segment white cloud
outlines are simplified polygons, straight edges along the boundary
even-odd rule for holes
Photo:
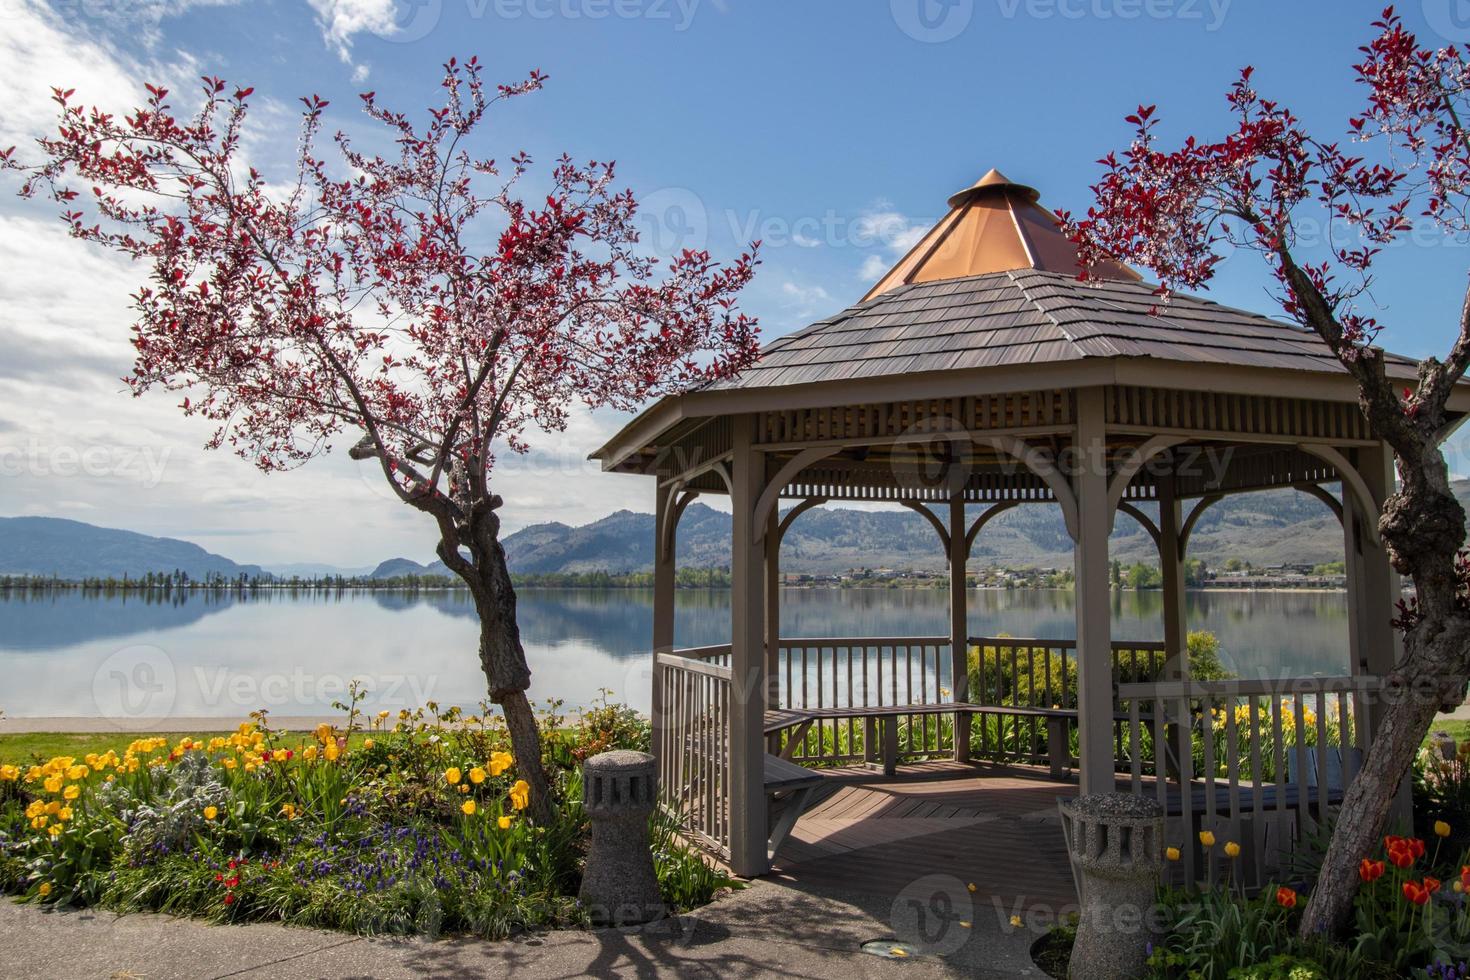
[[[820,285],[805,285],[786,280],[781,287],[781,293],[787,305],[797,316],[806,317],[829,312],[835,303],[831,294]]]
[[[354,66],[353,81],[359,83],[367,79],[368,69],[366,65],[354,63],[351,50],[354,36],[365,32],[388,38],[398,32],[396,0],[309,0],[310,5],[317,15],[324,40],[345,64]]]
[[[887,272],[891,265],[890,261],[880,254],[870,254],[865,257],[859,273],[861,279],[865,281],[875,281]]]
[[[212,425],[178,411],[180,396],[159,392],[133,399],[121,379],[132,367],[130,296],[142,281],[146,267],[70,237],[47,205],[0,196],[0,438],[0,514],[71,515],[100,525],[186,538],[241,562],[317,561],[364,567],[398,554],[425,560],[433,553],[434,523],[397,500],[374,471],[345,457],[346,438],[338,439],[334,451],[294,471],[267,476],[229,452],[204,450]],[[187,96],[199,71],[186,53],[142,59],[23,0],[0,24],[0,145],[20,144],[25,157],[34,137],[56,125],[51,84],[77,88],[77,100],[125,111],[141,101],[143,81],[159,82]],[[567,433],[530,436],[538,450],[526,458],[503,454],[493,480],[507,503],[502,513],[506,532],[547,520],[582,525],[618,508],[653,510],[651,481],[603,473],[585,458],[627,421],[619,413],[574,411]],[[293,160],[298,118],[293,107],[257,95],[243,150],[274,179],[284,179],[270,163]],[[345,42],[353,20],[338,23]]]
[[[862,212],[854,223],[853,239],[856,243],[871,250],[865,255],[858,275],[863,281],[871,283],[881,277],[900,258],[922,239],[932,226],[934,221],[913,219],[896,210],[889,201],[879,199]]]

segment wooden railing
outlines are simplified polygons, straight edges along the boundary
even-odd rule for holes
[[[1127,714],[1125,750],[1117,756],[1125,762],[1132,792],[1156,797],[1169,813],[1168,843],[1182,850],[1176,876],[1186,881],[1215,881],[1228,872],[1248,887],[1263,885],[1304,834],[1311,833],[1342,798],[1343,791],[1357,773],[1370,741],[1369,706],[1383,685],[1378,677],[1359,676],[1261,681],[1169,681],[1121,684],[1117,690],[1120,705]],[[1227,842],[1239,843],[1242,853],[1234,862],[1223,853]],[[1205,848],[1199,840],[1201,830],[1214,834],[1215,847]]]
[[[896,638],[782,638],[775,665],[780,707],[795,709],[849,708],[917,704],[937,704],[952,700],[953,687],[948,636]],[[866,727],[862,719],[817,719],[787,756],[796,762],[818,765],[837,765],[859,761],[865,758]],[[911,759],[953,751],[953,722],[947,717],[925,714],[903,715],[899,721],[899,757]]]
[[[655,656],[655,683],[658,687],[659,718],[655,729],[662,800],[680,819],[687,833],[728,859],[730,844],[729,728],[731,703],[730,645],[724,645],[676,651]]]
[[[1077,686],[1076,641],[1005,637],[970,637],[970,679],[967,699],[974,704],[1002,706],[1075,710]],[[1041,719],[979,712],[973,717],[972,756],[976,758],[1038,765],[1047,761],[1046,726]],[[1156,680],[1162,675],[1167,656],[1163,642],[1156,641],[1115,641],[1112,646],[1112,684]],[[1114,723],[1115,758],[1123,758],[1125,726],[1121,720]],[[1078,764],[1074,754],[1070,762]]]

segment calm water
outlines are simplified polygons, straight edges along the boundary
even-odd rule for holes
[[[38,598],[0,597],[0,707],[10,716],[104,716],[118,721],[151,716],[240,717],[262,706],[279,716],[327,713],[353,677],[365,680],[373,709],[416,705],[426,700],[473,706],[482,693],[472,606],[464,593],[269,594],[252,600],[217,594],[90,596],[64,592]],[[520,623],[534,675],[533,699],[561,698],[570,706],[587,705],[604,688],[640,707],[647,707],[652,594],[626,590],[525,590],[520,596]],[[1340,593],[1192,593],[1189,597],[1188,628],[1212,630],[1221,638],[1230,669],[1251,677],[1347,673],[1345,597]],[[784,636],[917,636],[947,633],[948,593],[923,590],[788,590],[782,595]],[[1073,594],[1053,591],[975,591],[969,598],[971,635],[1074,637]],[[679,592],[675,642],[688,646],[726,642],[729,635],[729,592]],[[1115,593],[1113,600],[1115,639],[1159,639],[1162,633],[1160,595],[1153,593]]]

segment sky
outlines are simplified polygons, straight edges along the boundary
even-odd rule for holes
[[[1223,94],[1243,64],[1255,65],[1257,89],[1290,105],[1313,130],[1336,139],[1363,98],[1349,69],[1380,4],[1319,0],[500,0],[0,0],[0,144],[34,158],[33,140],[54,125],[51,85],[77,89],[76,99],[119,111],[140,103],[145,81],[186,93],[207,73],[256,90],[246,151],[269,170],[292,160],[302,95],[330,99],[325,128],[369,133],[355,94],[374,89],[381,102],[411,111],[434,104],[443,61],[479,55],[491,80],[515,81],[537,68],[551,78],[544,91],[505,104],[484,134],[483,154],[503,159],[522,148],[544,165],[564,151],[578,159],[617,160],[619,180],[641,198],[644,239],[655,251],[704,246],[726,259],[760,238],[762,265],[743,302],[769,340],[850,306],[945,210],[945,199],[993,167],[1040,190],[1047,207],[1085,211],[1101,154],[1125,146],[1131,130],[1121,119],[1139,104],[1158,104],[1165,137],[1219,134],[1228,124]],[[319,562],[359,568],[396,555],[428,560],[435,533],[426,518],[397,502],[376,472],[346,459],[345,445],[297,470],[267,476],[227,452],[205,451],[209,422],[183,417],[169,394],[132,398],[118,379],[130,370],[129,299],[145,271],[69,238],[49,207],[15,198],[16,182],[0,180],[0,516],[46,515],[188,539],[243,563]],[[576,411],[566,433],[535,434],[533,453],[497,464],[506,531],[545,521],[583,524],[617,509],[653,510],[651,481],[602,473],[584,458],[628,420],[618,413]],[[1381,259],[1371,303],[1386,327],[1380,342],[1408,356],[1443,352],[1453,339],[1470,256],[1463,243],[1415,233]],[[1275,314],[1270,278],[1255,255],[1229,255],[1208,295],[1221,302]],[[1470,1],[1420,0],[1400,7],[1409,26],[1435,45],[1470,41]]]

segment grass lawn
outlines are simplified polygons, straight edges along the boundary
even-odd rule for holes
[[[1446,732],[1458,742],[1470,738],[1470,720],[1447,720],[1440,722],[1436,722],[1431,729],[1431,733]]]
[[[173,744],[186,737],[209,739],[224,732],[171,733],[120,732],[116,733],[28,733],[0,735],[0,762],[14,764],[43,762],[57,756],[69,756],[81,758],[90,753],[102,754],[111,749],[121,755],[128,745],[138,739],[161,737],[167,738]]]
[[[19,764],[41,763],[58,756],[70,756],[80,759],[91,753],[104,754],[111,748],[120,755],[135,740],[161,737],[167,739],[171,746],[186,738],[206,741],[216,736],[228,736],[234,729],[225,730],[167,733],[129,732],[107,733],[32,733],[0,735],[0,763]],[[286,747],[294,746],[299,739],[308,737],[307,733],[294,732],[283,741]],[[354,733],[350,743],[358,746],[367,735]]]

